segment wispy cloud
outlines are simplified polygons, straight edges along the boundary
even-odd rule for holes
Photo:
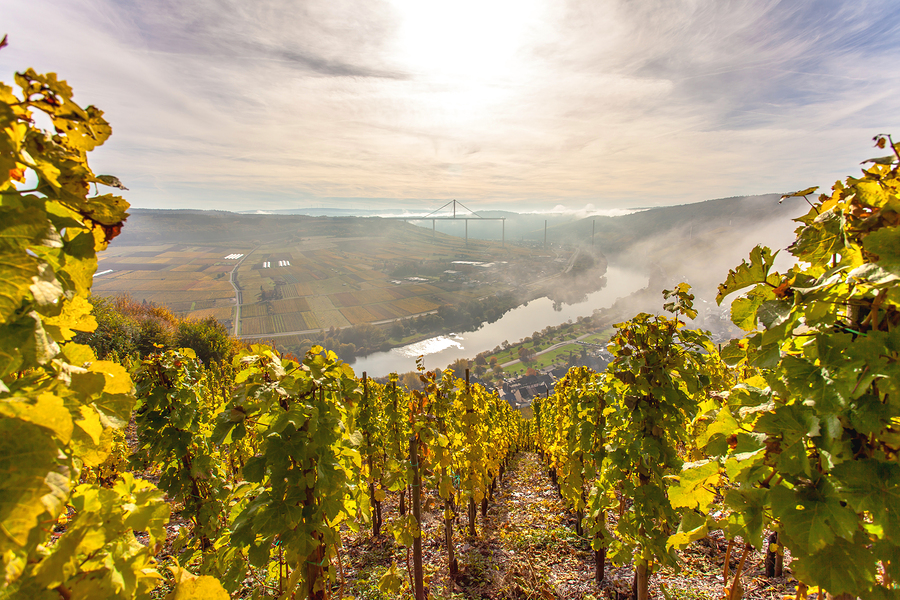
[[[459,0],[452,2],[314,0],[290,2],[73,0],[69,2],[0,0],[12,46],[0,52],[0,79],[10,82],[12,71],[29,66],[58,73],[74,86],[77,100],[103,108],[114,127],[114,136],[92,161],[97,170],[118,174],[132,190],[128,198],[137,206],[275,209],[325,202],[328,197],[370,206],[377,197],[392,205],[434,208],[454,196],[479,206],[549,207],[594,205],[599,210],[686,202],[725,196],[787,191],[810,184],[828,185],[869,155],[872,134],[899,130],[898,75],[888,68],[900,58],[900,11],[892,0],[795,2],[788,0],[568,0]]]

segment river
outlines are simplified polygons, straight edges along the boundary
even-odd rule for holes
[[[554,310],[552,301],[547,298],[540,298],[511,310],[494,323],[484,324],[477,331],[442,335],[408,345],[358,358],[351,365],[358,377],[365,371],[369,377],[381,377],[393,372],[407,372],[416,370],[415,359],[424,354],[426,369],[443,368],[459,358],[473,359],[477,354],[498,347],[504,340],[514,343],[548,326],[555,326],[582,316],[590,316],[594,310],[611,306],[619,298],[627,296],[647,285],[649,279],[644,273],[611,265],[606,272],[607,285],[602,289],[588,295],[583,302],[562,306],[561,311]]]

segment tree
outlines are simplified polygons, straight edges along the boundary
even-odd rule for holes
[[[178,325],[175,342],[178,347],[191,348],[202,362],[206,364],[216,361],[230,360],[237,350],[235,342],[226,328],[213,317],[211,316],[201,320],[183,320]]]
[[[448,367],[453,373],[455,377],[460,378],[464,377],[467,369],[469,369],[470,365],[469,361],[465,358],[461,358],[452,363]]]

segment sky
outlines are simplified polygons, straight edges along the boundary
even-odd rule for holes
[[[792,191],[858,173],[860,161],[882,154],[870,141],[878,133],[900,133],[900,4],[894,0],[357,0],[0,0],[0,34],[9,34],[9,46],[0,51],[0,81],[11,83],[15,70],[55,71],[73,87],[77,103],[100,107],[113,127],[113,137],[89,159],[95,172],[117,175],[130,190],[125,195],[134,207],[260,210],[318,207],[435,209],[454,197],[475,210],[493,208],[523,211],[558,207],[604,211],[695,202],[713,198]]]

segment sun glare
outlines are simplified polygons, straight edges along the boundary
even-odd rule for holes
[[[507,75],[516,70],[516,60],[535,35],[545,8],[544,0],[463,0],[445,1],[423,0],[391,0],[399,12],[402,24],[397,42],[398,60],[415,74],[438,80],[464,78],[470,80],[488,80]]]

